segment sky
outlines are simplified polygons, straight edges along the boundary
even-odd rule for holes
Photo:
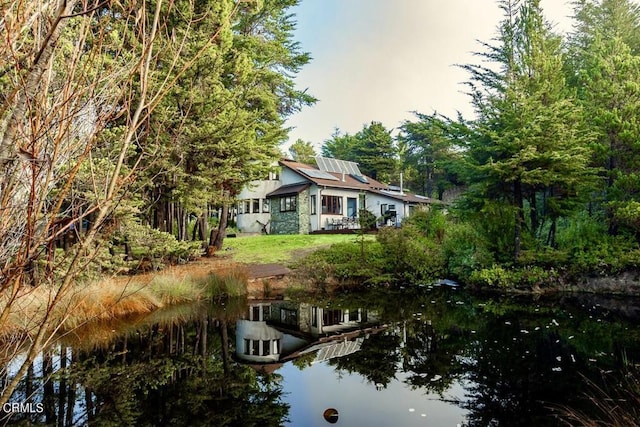
[[[473,113],[469,97],[464,94],[464,83],[470,75],[455,65],[477,63],[482,59],[474,56],[473,52],[483,51],[479,41],[488,42],[495,36],[502,14],[495,0],[301,0],[300,5],[291,10],[296,16],[297,26],[295,37],[303,51],[309,52],[313,58],[295,78],[298,89],[305,89],[319,100],[314,106],[306,107],[288,119],[286,125],[292,128],[285,149],[298,138],[312,143],[318,151],[324,141],[330,138],[336,127],[342,132],[353,134],[372,121],[378,121],[391,130],[414,118],[413,111],[428,114],[435,112],[454,118],[459,110],[465,117],[471,117]],[[571,31],[571,8],[567,0],[540,0],[546,17],[559,33]]]

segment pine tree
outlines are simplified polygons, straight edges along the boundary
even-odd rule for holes
[[[315,158],[316,154],[315,150],[313,146],[310,142],[299,139],[289,147],[289,152],[293,160],[310,165],[315,164]]]
[[[606,212],[609,234],[618,234],[622,228],[629,228],[636,234],[640,233],[640,147],[637,142],[640,138],[640,47],[640,6],[628,0],[603,0],[599,2],[587,1],[580,2],[576,9],[577,31],[571,36],[569,47],[573,60],[568,68],[573,82],[577,88],[582,104],[590,119],[588,123],[595,136],[593,163],[603,171],[601,185],[594,193],[594,204]]]
[[[442,119],[435,114],[427,115],[415,113],[418,121],[405,121],[400,128],[400,132],[397,138],[402,167],[407,186],[418,193],[441,199],[445,190],[451,185],[451,181],[455,179],[450,163],[457,157],[454,151],[454,143],[448,121]]]
[[[576,207],[581,195],[581,186],[594,173],[589,167],[588,135],[584,130],[582,113],[565,84],[560,39],[552,33],[544,20],[537,0],[524,1],[521,5],[506,0],[500,3],[506,15],[500,29],[499,44],[481,56],[499,63],[500,71],[478,66],[465,66],[473,74],[469,85],[479,119],[469,124],[469,142],[467,160],[471,172],[467,178],[472,185],[469,197],[479,211],[490,201],[498,202],[497,206],[513,215],[512,257],[517,259],[521,251],[523,230],[528,229],[535,238],[544,220],[550,221],[545,243],[554,245],[557,218],[567,214]]]

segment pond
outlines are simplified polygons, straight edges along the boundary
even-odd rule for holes
[[[39,356],[8,404],[1,408],[8,424],[95,425],[327,426],[331,424],[349,426],[522,426],[565,425],[560,417],[578,413],[590,418],[599,416],[593,402],[612,402],[623,411],[635,411],[633,402],[623,402],[634,379],[625,376],[640,362],[640,301],[575,294],[545,298],[470,295],[455,287],[359,291],[325,298],[300,297],[258,301],[236,299],[176,307],[149,316],[91,325],[61,337],[57,343]],[[20,356],[6,363],[2,385],[15,372]]]

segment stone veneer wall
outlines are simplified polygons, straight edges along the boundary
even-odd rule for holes
[[[311,229],[310,216],[310,189],[308,188],[298,195],[298,219],[299,217],[298,226],[298,234],[309,234]]]
[[[308,188],[297,195],[297,208],[296,212],[280,212],[280,197],[271,198],[271,213],[270,234],[309,234],[310,230],[310,217],[309,194]]]

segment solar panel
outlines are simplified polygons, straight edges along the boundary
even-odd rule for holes
[[[338,181],[340,180],[336,177],[326,172],[320,170],[303,168],[297,168],[298,170],[299,171],[308,176],[312,178],[323,179]]]
[[[341,160],[327,157],[317,156],[315,159],[319,169],[325,172],[342,173],[346,173],[354,176],[363,176],[358,167],[357,163],[349,161]]]
[[[368,184],[369,182],[367,178],[363,175],[357,175],[351,174],[352,177],[357,180],[361,182],[361,183]]]

